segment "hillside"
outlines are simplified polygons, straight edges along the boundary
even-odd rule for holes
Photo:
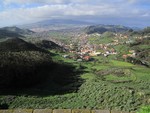
[[[0,29],[0,39],[11,38],[9,37],[14,38],[19,37],[23,37],[23,36],[15,32],[9,31],[4,29]]]
[[[24,35],[30,34],[34,33],[34,32],[28,29],[21,29],[15,26],[11,27],[4,27],[0,29],[4,30],[16,33]]]
[[[42,40],[42,41],[35,42],[35,45],[38,47],[46,49],[51,49],[49,50],[53,49],[58,50],[63,50],[63,47],[62,47],[51,41],[46,40]]]
[[[144,65],[148,67],[150,67],[150,45],[149,47],[150,43],[150,37],[146,38],[145,38],[141,40],[136,40],[134,43],[130,44],[130,47],[135,50],[136,54],[136,57],[134,58],[128,58],[128,61],[133,62],[136,64],[140,64]]]
[[[119,25],[93,25],[95,26],[90,26],[85,28],[85,32],[88,34],[97,33],[101,34],[107,31],[114,32],[125,32],[130,30],[131,28]]]
[[[24,35],[29,35],[35,33],[33,31],[26,29],[21,29],[17,27],[2,27],[4,28],[0,28],[0,39],[11,38],[17,38],[21,37],[24,38]]]
[[[143,29],[142,32],[143,35],[150,35],[150,27],[147,27]]]
[[[48,81],[49,82],[54,84],[53,87],[50,87],[50,92],[54,91],[54,88],[57,87],[55,90],[60,92],[60,90],[67,90],[68,92],[68,89],[63,89],[64,85],[68,85],[68,84],[76,82],[78,79],[76,76],[76,71],[72,65],[71,65],[55,62],[52,60],[52,56],[55,56],[55,54],[48,51],[44,49],[51,49],[49,50],[56,49],[54,50],[61,49],[58,45],[50,41],[42,41],[43,43],[41,44],[44,44],[39,46],[41,47],[36,47],[35,45],[18,38],[13,38],[2,42],[0,42],[0,89],[4,89],[6,88],[15,90],[19,88],[30,88],[33,86],[39,85]],[[0,103],[0,109],[1,107],[1,101]]]
[[[0,52],[10,52],[8,51],[12,52],[27,51],[45,51],[43,50],[42,49],[37,47],[33,44],[27,42],[19,38],[12,38],[5,41],[1,42],[0,43]]]
[[[44,68],[51,66],[52,61],[51,60],[51,56],[46,51],[39,48],[34,45],[24,41],[24,40],[17,38],[12,38],[5,41],[1,42],[0,43],[0,84],[0,88],[11,87],[27,87],[34,84],[35,83],[44,79],[47,75],[41,76],[41,73],[45,73],[45,75],[48,71]],[[39,68],[40,66],[40,70]]]
[[[106,109],[126,111],[136,111],[143,105],[149,105],[150,93],[150,77],[149,75],[150,71],[145,61],[149,63],[149,38],[145,35],[138,35],[132,36],[133,29],[124,33],[120,30],[120,32],[114,33],[114,31],[106,31],[114,28],[109,25],[103,29],[104,32],[100,34],[96,33],[90,34],[86,34],[82,31],[80,32],[61,30],[54,30],[46,32],[32,34],[24,40],[17,38],[9,39],[0,43],[0,93],[0,108],[12,108],[10,109],[19,108],[32,108],[36,109],[41,108],[49,108],[58,109],[56,108],[70,109],[74,108],[81,109]],[[133,59],[124,58],[123,55],[130,55]],[[67,51],[57,51],[66,47]],[[116,26],[119,30],[124,28],[121,26]],[[142,65],[139,65],[139,59],[143,63]],[[63,46],[63,47],[57,45],[57,43]],[[48,40],[53,40],[53,42]]]

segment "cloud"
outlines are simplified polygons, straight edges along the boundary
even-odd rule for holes
[[[23,8],[7,10],[3,12],[0,12],[0,17],[4,17],[5,19],[5,15],[7,17],[6,15],[13,17],[19,16],[20,17],[31,18],[35,17],[35,18],[47,16],[49,15],[50,16],[63,16],[61,15],[66,16],[64,15],[69,16],[74,16],[91,15],[104,15],[111,14],[115,13],[116,9],[115,8],[108,5],[100,6],[92,6],[87,4],[83,5],[81,3],[81,5],[79,4],[75,5],[69,4],[71,5],[64,5],[66,4],[62,5],[58,4],[59,5],[45,5],[37,7],[31,8]]]
[[[40,4],[63,4],[76,3],[83,3],[91,1],[89,0],[5,0],[2,2],[6,5],[13,4],[11,3],[22,4],[29,4],[33,3]]]
[[[94,0],[96,1],[90,0],[3,0],[3,4],[5,4],[7,9],[0,11],[0,25],[2,26],[6,25],[19,24],[30,23],[43,20],[55,18],[69,18],[74,19],[72,18],[84,20],[82,19],[84,19],[96,21],[101,20],[102,23],[106,19],[115,22],[112,18],[117,18],[116,23],[118,22],[119,18],[123,20],[125,20],[122,18],[126,18],[126,20],[124,21],[134,20],[142,18],[150,18],[150,13],[148,9],[144,9],[134,4],[141,1],[139,0],[128,0],[128,2],[125,0],[112,0],[114,1],[106,0]],[[19,4],[20,7],[7,8],[7,7],[13,5],[11,4]],[[34,7],[28,7],[28,5],[32,5],[34,4],[41,4]],[[147,0],[143,0],[147,2],[149,1]],[[104,19],[103,21],[100,19]]]
[[[75,4],[77,5],[69,4],[58,4],[54,5],[44,5],[36,7],[30,8],[20,8],[7,10],[0,12],[0,24],[2,25],[5,23],[9,24],[7,25],[16,24],[25,23],[38,21],[46,19],[57,18],[71,18],[77,16],[75,17],[81,18],[84,16],[93,16],[98,15],[100,16],[109,15],[107,16],[112,15],[116,12],[116,9],[113,7],[109,5],[98,6],[86,4]]]
[[[130,3],[135,4],[150,4],[150,0],[126,0]]]

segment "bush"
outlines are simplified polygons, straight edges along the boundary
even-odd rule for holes
[[[36,51],[23,51],[21,52],[1,52],[0,55],[0,86],[1,88],[12,87],[27,87],[33,85],[38,82],[39,82],[44,79],[48,76],[48,72],[50,71],[52,67],[52,63],[50,55],[48,54]]]
[[[150,106],[145,106],[143,107],[142,107],[138,113],[150,113]]]

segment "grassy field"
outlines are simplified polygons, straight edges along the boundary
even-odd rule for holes
[[[51,51],[54,55],[52,56],[54,61],[62,63],[69,64],[75,66],[75,70],[79,70],[83,73],[77,73],[78,78],[79,78],[78,82],[64,85],[62,89],[70,89],[67,91],[61,92],[55,92],[56,89],[60,87],[59,84],[46,82],[35,87],[29,89],[19,90],[9,93],[9,91],[5,91],[0,93],[0,103],[1,107],[12,108],[69,108],[67,109],[76,108],[102,109],[113,109],[127,111],[134,111],[138,110],[143,106],[150,104],[150,69],[145,67],[131,64],[126,62],[107,59],[104,60],[103,57],[95,57],[96,61],[86,62],[79,62],[69,59],[62,57],[63,53],[55,53],[55,51]],[[59,71],[59,69],[56,70]]]

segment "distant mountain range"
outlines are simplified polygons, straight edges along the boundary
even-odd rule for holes
[[[66,19],[52,19],[50,20],[46,20],[30,24],[22,25],[20,25],[16,27],[8,27],[0,28],[0,37],[3,37],[3,33],[1,32],[10,32],[12,36],[16,37],[14,36],[20,37],[16,35],[18,34],[21,35],[27,34],[25,35],[31,34],[35,32],[49,31],[52,30],[68,30],[78,28],[83,29],[85,28],[86,33],[90,34],[91,33],[102,33],[107,31],[116,32],[124,32],[133,29],[134,31],[138,31],[142,29],[135,27],[128,27],[120,25],[106,25],[100,24],[98,25],[94,23],[83,21],[74,20]]]
[[[32,24],[22,25],[23,28],[31,28],[34,27],[32,28],[37,27],[45,27],[53,25],[92,25],[93,23],[82,21],[75,20],[63,19],[52,19],[50,20],[46,20],[38,22]]]
[[[125,32],[133,29],[129,28],[131,27],[127,27],[119,25],[92,25],[94,26],[89,26],[85,28],[85,32],[88,34],[97,33],[101,34],[108,31],[113,32]]]
[[[75,20],[63,19],[52,19],[50,20],[46,20],[30,24],[18,26],[18,27],[28,29],[30,29],[34,31],[42,31],[55,30],[68,29],[73,28],[86,26],[91,25],[93,25],[93,23],[82,21]]]
[[[98,25],[95,23],[83,21],[74,20],[66,19],[49,19],[51,20],[46,20],[30,24],[22,25],[17,27],[19,27],[25,29],[29,29],[33,31],[38,32],[53,30],[71,29],[74,28],[82,28],[87,27],[86,29],[87,33],[90,32],[88,33],[92,32],[96,32],[101,33],[107,31],[118,32],[122,32],[132,29],[139,32],[140,28],[134,27],[127,27],[120,25],[106,25],[100,24]]]
[[[90,25],[94,23],[91,23],[83,21],[74,20],[64,19],[53,19],[51,20],[47,20],[39,22],[36,23],[38,24],[45,25],[58,24],[66,24],[79,25]]]

